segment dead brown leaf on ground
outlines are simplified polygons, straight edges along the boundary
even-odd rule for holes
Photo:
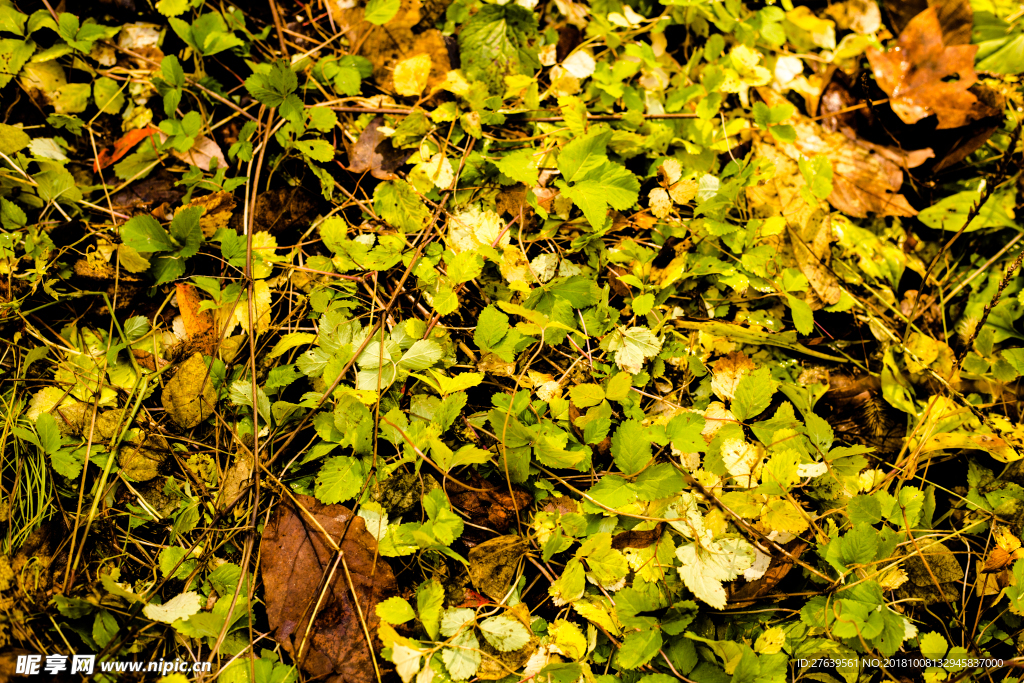
[[[383,116],[377,116],[367,126],[360,135],[356,143],[350,148],[348,169],[354,173],[364,173],[368,171],[375,178],[386,180],[396,177],[394,172],[403,165],[413,150],[396,150],[389,139],[380,129],[384,124]]]
[[[946,45],[969,44],[973,22],[973,10],[969,0],[886,0],[883,4],[885,11],[889,18],[892,29],[897,34],[903,31],[912,19],[932,7],[936,12]]]
[[[324,505],[309,496],[296,496],[296,502],[286,499],[281,500],[264,532],[260,548],[262,578],[266,597],[267,617],[275,638],[291,656],[301,658],[300,667],[310,676],[324,679],[331,683],[364,683],[376,679],[371,651],[381,648],[379,643],[368,644],[353,598],[353,593],[371,634],[376,633],[379,620],[375,610],[377,602],[397,592],[395,577],[388,563],[378,555],[376,541],[365,529],[362,518],[352,519],[353,511],[341,505]],[[353,585],[350,591],[344,566],[336,562],[337,554],[318,527],[327,532],[334,544],[339,544]],[[310,617],[321,594],[323,598],[309,629]],[[342,538],[346,525],[351,523],[347,535]]]
[[[906,123],[913,124],[930,115],[936,115],[939,129],[956,128],[995,113],[968,89],[978,80],[974,67],[974,57],[978,47],[973,45],[950,45],[945,42],[936,8],[929,8],[912,19],[900,35],[896,46],[884,52],[871,48],[867,52],[877,83],[890,98],[890,107]]]
[[[775,147],[795,162],[804,156],[824,155],[831,163],[833,170],[833,191],[826,199],[835,209],[856,217],[867,217],[871,212],[880,216],[914,216],[917,212],[900,192],[904,175],[901,166],[891,158],[901,158],[910,167],[928,156],[926,151],[905,152],[889,148],[883,156],[876,145],[864,144],[860,139],[852,139],[839,132],[828,132],[818,123],[798,113],[786,121],[796,129],[796,141],[791,143],[760,144],[761,152],[778,165],[778,156],[769,149]],[[785,163],[785,170],[777,168],[776,177],[792,177],[796,185],[800,185],[800,172],[794,163],[791,168]],[[781,102],[781,96],[761,88],[758,92],[770,107]],[[784,206],[795,201],[799,194],[797,189],[782,189],[780,196]]]
[[[466,482],[472,489],[463,488],[456,484],[448,486],[449,498],[453,506],[467,513],[472,523],[500,533],[506,532],[517,525],[517,510],[521,516],[532,501],[532,496],[522,488],[513,485],[511,493],[507,486],[500,487],[484,479],[474,472],[473,477]],[[471,526],[466,529],[466,536],[471,535]]]

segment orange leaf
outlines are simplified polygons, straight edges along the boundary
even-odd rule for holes
[[[140,142],[159,132],[157,128],[147,127],[147,128],[131,130],[115,142],[112,153],[107,148],[100,151],[94,163],[94,171],[98,171],[115,163],[128,153],[133,148]]]
[[[883,52],[872,48],[866,52],[878,84],[890,97],[890,107],[905,123],[913,124],[930,115],[937,115],[938,129],[955,128],[996,113],[967,89],[978,80],[973,61],[978,45],[946,45],[936,8],[930,7],[911,20],[898,37],[898,46]]]
[[[185,328],[189,340],[194,342],[199,350],[206,355],[214,355],[216,347],[217,337],[214,331],[214,320],[211,310],[200,311],[202,300],[194,287],[187,283],[176,283],[176,289],[178,305]]]

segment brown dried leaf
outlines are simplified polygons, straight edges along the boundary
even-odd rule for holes
[[[946,45],[970,44],[970,34],[973,24],[973,10],[969,0],[885,0],[884,8],[890,19],[893,31],[897,33],[902,32],[912,19],[929,8],[935,8]]]
[[[360,135],[356,143],[351,148],[349,154],[349,170],[355,173],[364,173],[369,171],[374,178],[385,180],[396,177],[393,172],[401,167],[413,150],[396,150],[389,139],[379,130],[384,123],[383,116],[376,116]]]
[[[353,512],[342,505],[324,505],[312,497],[296,496],[298,507],[287,498],[281,501],[264,532],[260,548],[262,577],[265,589],[267,617],[275,638],[295,658],[310,623],[310,616],[338,555],[317,526],[327,532],[335,545],[339,543],[353,588],[349,588],[345,568],[338,564],[302,649],[301,668],[312,677],[325,677],[328,683],[363,683],[376,679],[371,650],[379,650],[381,644],[367,642],[353,598],[353,592],[371,634],[377,631],[376,603],[398,591],[392,568],[377,553],[376,540],[365,529],[362,517],[352,520]],[[351,520],[351,525],[344,539],[341,534]]]
[[[899,36],[896,47],[883,52],[869,48],[867,55],[878,84],[890,98],[890,108],[906,123],[913,124],[930,115],[937,115],[939,129],[959,127],[993,114],[992,110],[967,89],[978,80],[974,67],[975,45],[949,45],[945,43],[937,11],[933,6],[913,18]]]
[[[917,212],[899,192],[903,182],[903,172],[899,165],[858,139],[852,139],[841,133],[827,131],[818,123],[797,113],[787,121],[796,129],[796,141],[792,143],[778,143],[774,145],[793,161],[799,160],[801,156],[825,155],[833,167],[833,191],[826,200],[836,209],[854,217],[867,217],[870,212],[882,216],[914,216]],[[906,153],[891,149],[890,154],[902,154],[907,164],[919,161],[919,157],[928,153],[924,150]],[[781,96],[765,89],[757,90],[769,106],[780,103]],[[799,196],[799,187],[779,193],[784,205],[795,202],[794,193]],[[760,150],[773,161],[778,161],[778,155],[764,148],[769,146],[762,143]]]
[[[476,490],[465,489],[457,485],[449,486],[448,492],[452,505],[468,514],[472,524],[486,527],[493,531],[504,533],[517,525],[517,510],[521,517],[532,501],[532,496],[522,488],[512,485],[511,493],[506,485],[498,486],[484,479],[474,472],[472,477],[467,483]],[[472,538],[473,528],[468,526],[463,537]]]

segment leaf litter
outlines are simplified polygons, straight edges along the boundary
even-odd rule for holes
[[[0,5],[5,95],[15,93],[0,130],[0,239],[7,415],[0,468],[0,542],[0,646],[88,650],[108,659],[152,653],[210,657],[224,680],[392,680],[769,680],[806,676],[800,660],[922,652],[935,657],[1015,657],[1022,611],[1018,468],[1024,436],[1014,398],[1023,368],[1017,222],[1021,98],[1011,68],[1021,19],[1001,3],[847,1],[827,7],[739,3],[617,7],[567,2],[497,4],[404,0],[240,7],[160,0],[154,24],[125,23],[114,5],[102,18]]]

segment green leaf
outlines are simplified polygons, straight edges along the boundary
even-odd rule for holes
[[[628,475],[636,474],[648,464],[653,456],[651,444],[644,428],[638,420],[624,420],[617,429],[611,440],[611,451],[615,463],[622,472]]]
[[[36,429],[39,439],[40,446],[45,454],[52,455],[61,448],[63,441],[55,418],[50,413],[43,413],[37,418],[36,425]]]
[[[455,681],[467,680],[477,672],[481,661],[481,655],[479,651],[479,643],[473,632],[467,629],[458,634],[441,652],[441,658],[451,678]]]
[[[573,404],[580,408],[586,408],[598,405],[605,399],[604,391],[600,385],[594,384],[574,385],[570,390],[570,396]]]
[[[468,444],[463,446],[453,453],[447,469],[474,464],[488,463],[493,455],[490,451],[482,449],[472,444]]]
[[[930,632],[921,635],[919,641],[922,654],[927,658],[937,660],[942,658],[946,653],[949,647],[946,639],[940,634],[936,632]]]
[[[609,381],[605,390],[605,394],[608,399],[621,402],[628,399],[632,386],[632,376],[626,372],[621,372],[612,377]]]
[[[380,26],[385,24],[393,18],[400,8],[401,0],[369,0],[366,6],[364,16],[365,20],[375,25]]]
[[[462,67],[469,79],[485,81],[494,92],[504,86],[504,76],[519,74],[532,75],[534,69],[541,66],[529,48],[528,42],[537,32],[537,20],[533,12],[514,4],[502,5],[484,5],[464,24],[458,38]]]
[[[278,107],[285,102],[286,98],[296,90],[298,86],[297,74],[284,62],[280,61],[271,66],[267,73],[255,73],[245,80],[245,86],[250,95],[263,104],[269,107]]]
[[[316,334],[303,332],[295,332],[283,335],[275,345],[268,355],[270,359],[277,358],[293,348],[300,346],[311,344],[316,340]]]
[[[315,494],[317,499],[326,504],[334,504],[349,500],[359,493],[363,483],[364,474],[363,463],[357,458],[346,456],[335,456],[326,459],[316,479]]]
[[[466,282],[475,279],[481,274],[483,266],[483,259],[477,254],[473,252],[467,251],[458,254],[452,259],[448,266],[447,273],[448,278],[455,284]]]
[[[882,519],[881,509],[879,501],[876,497],[868,495],[857,495],[850,500],[847,506],[847,512],[851,522],[855,525],[863,523],[873,525],[881,521]]]
[[[203,235],[200,223],[200,218],[203,213],[203,208],[198,206],[181,209],[175,214],[170,227],[171,236],[178,244],[183,245],[179,251],[178,257],[184,259],[195,255],[203,241]]]
[[[423,228],[430,219],[430,212],[408,182],[403,180],[391,180],[379,184],[375,189],[373,197],[375,210],[383,220],[406,233],[416,232]]]
[[[0,123],[0,153],[12,156],[30,145],[32,138],[22,130],[22,128],[6,124]]]
[[[481,348],[494,348],[501,340],[509,330],[509,317],[494,306],[489,304],[480,314],[474,334],[474,343]]]
[[[50,454],[50,459],[52,467],[58,474],[72,480],[77,479],[82,470],[83,460],[78,456],[76,451],[68,448],[55,451]]]
[[[616,663],[621,667],[627,669],[635,669],[648,663],[661,650],[663,643],[661,632],[657,630],[645,630],[627,633],[616,655]]]
[[[434,421],[441,427],[442,433],[452,425],[465,406],[468,398],[466,392],[460,391],[444,397],[434,414]]]
[[[295,142],[296,148],[304,155],[314,160],[322,163],[326,163],[334,159],[335,153],[335,149],[330,143],[325,140],[319,139],[301,140]]]
[[[768,407],[775,392],[775,386],[770,371],[767,367],[760,367],[744,375],[737,386],[731,408],[734,415],[739,421],[745,421],[757,416]]]
[[[124,95],[121,91],[121,86],[114,80],[103,76],[95,81],[93,87],[93,97],[98,109],[103,113],[112,114],[117,114],[123,106],[125,101]]]
[[[530,641],[531,634],[521,621],[505,615],[498,615],[484,620],[479,623],[479,628],[486,641],[499,652],[510,652],[518,650]]]
[[[121,238],[124,243],[138,252],[147,253],[175,250],[175,246],[168,234],[153,217],[147,214],[140,214],[133,217],[121,226]]]
[[[517,182],[525,184],[531,188],[537,186],[539,179],[539,162],[541,158],[532,147],[509,153],[494,163],[502,173]]]
[[[684,452],[704,452],[707,448],[707,444],[702,435],[706,423],[704,417],[696,413],[685,412],[672,418],[666,428],[666,432],[674,448]]]
[[[159,563],[161,574],[166,578],[185,579],[195,568],[197,561],[196,559],[183,559],[188,555],[189,551],[184,548],[177,546],[167,546],[160,552],[159,559]],[[171,572],[176,564],[178,567],[172,577]]]
[[[375,610],[378,617],[389,624],[395,625],[402,624],[416,617],[416,614],[408,601],[398,596],[394,596],[377,604]]]
[[[808,335],[812,333],[814,329],[813,311],[806,301],[791,294],[786,294],[787,300],[789,305],[794,324],[798,332],[802,335]]]
[[[0,88],[6,86],[21,70],[35,51],[36,44],[31,41],[12,39],[0,39]]]
[[[582,309],[597,304],[601,296],[601,290],[592,279],[581,276],[572,276],[563,281],[549,286],[549,291],[556,296],[565,299],[575,308]]]
[[[565,566],[561,576],[549,587],[549,593],[556,600],[556,604],[565,604],[577,599],[583,595],[586,583],[585,569],[581,561],[573,557]]]
[[[160,0],[155,4],[155,9],[164,16],[171,17],[175,17],[184,13],[190,8],[190,0]]]
[[[432,340],[421,340],[415,342],[402,357],[398,364],[400,368],[412,371],[425,369],[433,365],[443,357],[443,350],[439,344]]]
[[[441,610],[445,594],[443,586],[435,580],[431,579],[424,582],[418,587],[416,597],[419,619],[432,640],[436,640],[439,634]]]
[[[579,207],[594,228],[599,229],[604,225],[608,207],[620,210],[627,209],[637,202],[640,185],[636,177],[624,167],[606,161],[601,167],[569,188],[562,183],[563,193]]]
[[[105,647],[112,640],[119,630],[119,626],[115,618],[110,612],[105,609],[101,609],[96,613],[92,629],[92,638],[100,648]]]
[[[930,228],[951,231],[958,231],[964,227],[967,217],[975,205],[981,198],[981,189],[961,192],[945,197],[921,210],[917,217],[923,223]],[[977,215],[966,228],[965,233],[987,228],[1015,228],[1013,192],[998,191],[993,193],[981,208]]]
[[[876,558],[879,538],[876,530],[867,523],[860,523],[842,537],[840,544],[842,558],[845,565],[862,565],[870,563]]]
[[[653,466],[641,472],[635,483],[635,488],[639,497],[644,500],[656,500],[677,495],[684,487],[684,481],[682,476],[672,464],[662,463]]]
[[[827,157],[820,154],[810,158],[802,157],[799,161],[799,168],[813,195],[819,199],[824,199],[832,193],[833,187],[832,181],[833,173],[831,163]]]
[[[1006,349],[1000,350],[1000,355],[1007,363],[1011,365],[1018,375],[1024,375],[1024,348],[1018,348]]]

